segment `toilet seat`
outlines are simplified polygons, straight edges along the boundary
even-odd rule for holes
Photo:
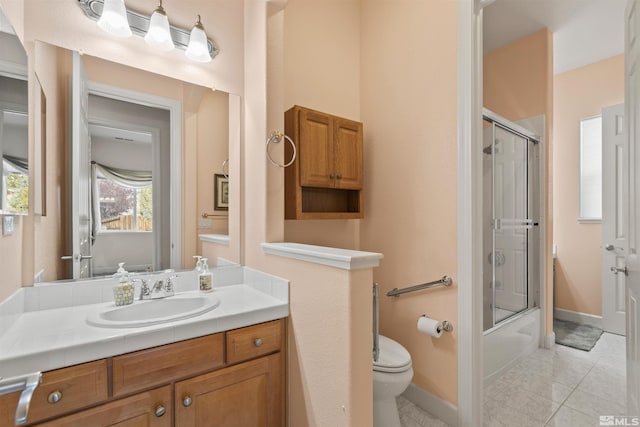
[[[373,361],[373,370],[379,372],[396,373],[406,371],[411,368],[412,361],[409,353],[402,345],[387,337],[379,335],[379,356],[378,361]]]

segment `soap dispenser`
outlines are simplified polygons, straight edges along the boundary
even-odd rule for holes
[[[201,256],[195,255],[197,256],[193,256],[193,258],[197,258],[196,266],[195,267],[195,271],[199,272],[198,273],[202,271],[203,264],[202,263],[202,256]]]
[[[208,264],[207,263],[208,259],[203,257],[202,262],[202,270],[198,276],[199,280],[199,288],[201,292],[211,292],[213,288],[213,284],[212,275],[208,268]]]
[[[128,272],[124,268],[124,262],[122,262],[118,264],[118,268],[119,267],[117,271],[112,277],[118,280],[118,284],[113,287],[114,298],[116,306],[120,306],[125,305],[132,304],[134,299],[134,286],[129,280],[129,276]]]

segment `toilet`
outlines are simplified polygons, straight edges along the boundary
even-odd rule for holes
[[[401,427],[396,401],[396,397],[405,391],[411,382],[413,375],[411,356],[407,350],[399,343],[387,337],[379,335],[379,354],[378,361],[373,361],[373,427]]]

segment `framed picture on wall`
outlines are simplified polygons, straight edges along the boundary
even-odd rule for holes
[[[225,175],[219,174],[214,174],[214,210],[228,210],[229,200],[229,186],[228,179]]]

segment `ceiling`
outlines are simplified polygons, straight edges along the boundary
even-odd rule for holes
[[[483,48],[486,53],[522,38],[546,27],[554,33],[554,73],[557,74],[613,56],[624,52],[624,10],[627,0],[497,0],[483,10]]]

